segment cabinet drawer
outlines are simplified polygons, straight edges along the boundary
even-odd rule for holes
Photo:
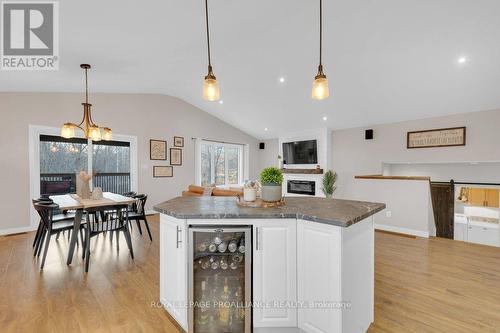
[[[470,223],[468,227],[468,241],[474,243],[487,245],[494,246],[500,246],[499,242],[500,238],[498,225],[492,225],[490,226],[485,223],[478,224]]]

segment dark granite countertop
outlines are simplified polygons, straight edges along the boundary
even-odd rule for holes
[[[256,208],[242,207],[236,204],[236,197],[178,197],[157,205],[153,208],[158,212],[181,219],[238,219],[295,218],[328,224],[344,227],[347,227],[368,217],[384,209],[386,205],[381,203],[377,203],[335,199],[330,199],[311,197],[289,197],[285,198],[286,203],[283,207],[269,208]]]

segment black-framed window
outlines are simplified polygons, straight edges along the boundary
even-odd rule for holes
[[[40,135],[40,195],[50,195],[76,193],[76,175],[81,171],[90,172],[93,176],[92,181],[94,187],[101,187],[104,192],[124,193],[131,191],[130,160],[130,143],[119,141],[106,141],[90,142],[86,139],[80,138],[65,139],[59,136]],[[91,160],[91,168],[88,167]]]

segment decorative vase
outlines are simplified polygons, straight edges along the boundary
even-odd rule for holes
[[[243,200],[248,202],[252,202],[256,200],[256,192],[257,192],[255,188],[244,188],[244,191]]]
[[[95,200],[99,200],[103,199],[103,192],[101,187],[95,187],[92,193],[92,199]]]
[[[276,202],[281,200],[282,196],[282,188],[280,184],[263,184],[262,187],[262,192],[261,196],[263,201],[268,202]]]
[[[76,177],[76,191],[78,196],[83,199],[90,199],[91,197],[90,184],[90,179],[93,177],[88,175],[85,171],[81,171]]]

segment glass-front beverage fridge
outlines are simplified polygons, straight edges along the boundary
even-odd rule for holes
[[[224,227],[190,226],[189,231],[189,333],[251,333],[251,243],[251,228],[238,226],[232,227]]]

